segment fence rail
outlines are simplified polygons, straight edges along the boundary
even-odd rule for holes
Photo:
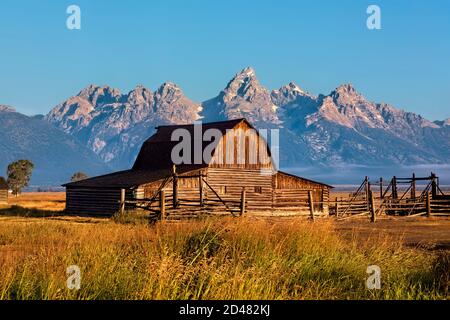
[[[346,199],[340,198],[336,198],[334,203],[330,203],[330,213],[335,215],[338,219],[347,219],[366,215],[370,216],[372,221],[375,221],[376,217],[383,215],[414,216],[425,215],[429,217],[434,216],[450,216],[450,195],[445,195],[439,187],[438,179],[436,175],[432,173],[430,177],[418,178],[413,174],[412,178],[400,178],[394,177],[386,188],[383,188],[383,180],[380,179],[378,192],[379,196],[374,196],[373,188],[367,176],[358,189]],[[423,190],[420,195],[417,194],[416,181],[430,181]],[[400,183],[408,186],[402,193],[398,187]]]
[[[413,217],[423,215],[430,216],[450,216],[450,195],[444,195],[439,186],[437,177],[433,174],[427,178],[416,178],[414,174],[412,178],[393,178],[385,189],[381,178],[378,185],[379,189],[375,191],[367,176],[356,191],[352,193],[346,198],[324,201],[314,201],[312,190],[308,192],[307,201],[287,203],[277,206],[289,208],[308,215],[311,220],[325,216],[314,210],[318,206],[327,206],[329,215],[339,219],[348,219],[365,216],[373,222],[381,215]],[[166,179],[151,197],[143,199],[125,199],[125,190],[121,190],[120,207],[120,215],[128,208],[134,208],[148,211],[157,220],[192,218],[207,215],[231,215],[235,217],[244,216],[247,206],[252,204],[252,199],[248,200],[244,187],[239,200],[226,199],[220,196],[218,192],[205,180],[203,174],[198,176],[200,184],[198,198],[194,197],[186,198],[180,197],[177,188],[177,180],[182,178],[175,174],[171,177]],[[425,181],[429,179],[429,183],[420,194],[416,194],[416,181]],[[167,195],[164,189],[171,180],[174,189]],[[406,191],[400,192],[398,187],[401,183],[409,185]],[[209,190],[207,198],[204,193],[205,189]]]

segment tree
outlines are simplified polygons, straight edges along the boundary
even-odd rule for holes
[[[31,161],[27,160],[19,160],[9,164],[7,170],[7,176],[8,174],[7,182],[9,187],[12,191],[13,194],[17,196],[23,188],[28,186],[32,173],[34,165]]]
[[[71,178],[71,182],[75,182],[87,179],[89,177],[83,172],[76,172]]]

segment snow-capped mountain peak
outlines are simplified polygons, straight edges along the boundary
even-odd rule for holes
[[[122,163],[129,160],[128,150],[138,147],[141,142],[147,138],[153,127],[162,123],[167,124],[189,123],[199,119],[200,105],[185,97],[181,89],[175,83],[167,82],[162,85],[154,92],[141,85],[137,86],[126,95],[122,95],[119,90],[106,86],[91,85],[80,91],[78,95],[68,99],[51,110],[45,119],[64,131],[77,137],[80,141],[88,146],[106,162],[111,163]]]
[[[431,122],[416,114],[398,109],[389,104],[370,102],[350,84],[341,85],[327,95],[313,96],[292,81],[278,89],[270,91],[260,84],[253,68],[247,67],[236,74],[216,97],[199,104],[186,97],[180,87],[171,82],[166,82],[153,92],[143,86],[137,86],[127,94],[121,94],[119,90],[106,86],[91,85],[57,106],[44,118],[57,127],[74,136],[96,153],[107,163],[126,169],[134,159],[141,143],[152,134],[155,126],[162,124],[185,124],[200,119],[207,122],[240,118],[246,118],[258,128],[280,128],[280,155],[285,165],[298,165],[302,163],[356,163],[360,164],[401,163],[447,162],[450,157],[450,120]]]
[[[100,107],[104,105],[109,104],[118,103],[122,101],[123,97],[119,89],[112,88],[106,85],[102,86],[99,86],[92,84],[79,92],[78,97],[85,99],[95,106]]]
[[[251,67],[247,67],[233,77],[224,90],[224,94],[227,100],[232,100],[236,95],[247,100],[247,101],[251,101],[255,99],[255,95],[267,93],[267,89],[261,86],[257,78],[255,71]]]
[[[218,120],[242,118],[246,118],[250,121],[256,123],[265,122],[275,124],[281,123],[277,115],[278,106],[273,103],[269,91],[259,83],[253,68],[247,67],[235,75],[220,94],[216,97],[203,103],[203,116],[205,119]]]
[[[0,112],[16,112],[16,111],[13,107],[6,105],[0,105]]]
[[[294,103],[297,99],[302,98],[312,99],[315,100],[316,98],[303,90],[302,88],[293,82],[288,83],[290,84],[285,85],[278,89],[271,92],[271,97],[274,104],[278,106],[285,106],[289,104]]]
[[[335,92],[343,94],[357,94],[357,92],[354,86],[350,83],[345,83],[347,84],[343,84],[336,88]]]
[[[438,126],[443,128],[446,127],[450,127],[450,118],[446,119],[442,121],[434,121],[433,123]]]
[[[450,118],[449,118],[445,120],[444,121],[443,126],[449,126],[450,128]]]

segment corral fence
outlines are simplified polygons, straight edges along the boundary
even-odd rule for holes
[[[411,178],[401,178],[394,176],[386,185],[381,177],[376,183],[372,183],[367,176],[358,189],[347,197],[335,198],[334,204],[330,204],[330,213],[339,219],[348,219],[360,216],[369,216],[373,222],[379,217],[384,215],[389,216],[403,216],[407,217],[420,216],[450,216],[450,195],[446,195],[439,187],[439,178],[433,173],[428,177],[416,177],[414,173]],[[418,192],[418,183],[422,183],[422,190]]]
[[[308,199],[302,207],[302,212],[307,207],[309,212],[308,216],[312,220],[323,217],[334,217],[338,219],[351,219],[357,217],[367,217],[374,223],[379,216],[403,216],[407,217],[420,216],[450,216],[450,195],[446,195],[439,187],[439,178],[433,173],[428,177],[417,177],[413,174],[411,178],[405,178],[393,177],[386,185],[382,178],[373,184],[367,176],[359,187],[347,197],[330,198],[325,202],[315,202],[312,191],[308,191]],[[119,214],[123,214],[128,209],[140,209],[150,213],[150,218],[154,220],[175,220],[188,219],[209,216],[229,215],[235,217],[243,216],[247,211],[248,202],[245,188],[243,188],[239,200],[226,199],[222,196],[207,182],[206,177],[200,173],[195,176],[178,176],[174,170],[173,175],[166,178],[150,198],[127,200],[125,196],[126,190],[122,189],[119,204]],[[188,197],[180,197],[178,190],[178,181],[185,178],[198,178],[199,191]],[[324,214],[315,210],[322,205],[328,207],[328,213]],[[422,183],[420,192],[417,184]],[[170,184],[173,188],[167,188]],[[208,191],[208,197],[204,196]]]
[[[245,188],[242,189],[240,200],[223,199],[205,180],[202,180],[212,193],[214,197],[203,198],[202,192],[198,199],[186,198],[181,198],[173,191],[169,193],[161,188],[153,197],[145,199],[125,200],[125,189],[121,189],[121,196],[119,214],[124,214],[126,208],[130,209],[138,209],[150,212],[150,218],[153,220],[176,220],[189,219],[210,216],[222,216],[227,215],[235,217],[242,217],[247,211],[248,202]],[[326,216],[320,212],[316,211],[316,206],[329,203],[314,201],[312,191],[308,191],[308,203],[301,207],[302,211],[307,207],[309,212],[308,217],[313,220]],[[171,182],[169,179],[167,183]]]
[[[205,175],[201,173],[193,175],[178,175],[175,167],[171,176],[168,176],[153,193],[151,197],[145,198],[126,199],[126,190],[122,188],[119,204],[119,215],[123,215],[128,210],[142,210],[150,213],[150,220],[178,220],[196,218],[210,216],[227,216],[239,217],[247,213],[247,208],[255,201],[251,197],[247,197],[247,192],[244,186],[240,192],[240,196],[234,196],[231,198],[219,193],[207,180]],[[296,202],[293,211],[298,212],[298,215],[306,216],[305,214],[313,220],[320,217],[328,216],[328,212],[323,215],[323,207],[328,205],[328,201],[322,202],[315,200],[312,189],[307,194],[307,198],[305,202],[300,201]],[[193,190],[188,193],[184,192],[180,193],[178,186],[181,179],[198,179],[198,190]],[[263,216],[271,216],[270,212],[265,212]]]

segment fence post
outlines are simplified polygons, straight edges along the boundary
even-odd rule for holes
[[[202,174],[200,171],[199,176],[199,192],[200,206],[202,207],[204,206],[204,202],[203,187],[203,183]]]
[[[335,201],[335,210],[336,218],[338,218],[339,212],[339,208],[338,199],[336,196]]]
[[[427,192],[426,201],[426,212],[427,210],[426,214],[428,218],[431,217],[431,199],[430,192]]]
[[[383,200],[383,179],[384,178],[380,177],[380,183],[379,181],[380,185],[380,199]]]
[[[161,190],[159,194],[160,199],[159,203],[160,211],[160,218],[163,222],[166,218],[166,214],[165,199],[165,191],[163,190]]]
[[[173,173],[172,171],[173,177],[173,207],[174,209],[177,208],[178,204],[178,175],[176,172],[176,167],[177,166],[173,165]]]
[[[366,191],[367,207],[367,211],[370,211],[371,205],[371,193],[372,195],[371,185],[369,181],[367,180],[366,185]],[[367,179],[367,177],[365,178]]]
[[[370,188],[369,184],[369,180],[368,176],[366,176],[364,182],[365,180],[365,189],[366,199],[370,198],[369,197],[369,188]]]
[[[310,211],[310,216],[313,222],[315,220],[314,213],[314,207],[313,194],[311,190],[309,191],[308,192],[308,196]]]
[[[392,198],[394,199],[398,199],[397,181],[397,177],[395,175],[392,180]]]
[[[374,198],[373,193],[370,189],[369,193],[370,199],[370,209],[371,217],[371,221],[373,224],[376,220],[375,211]]]
[[[125,189],[121,189],[120,198],[120,203],[119,214],[122,215],[124,214],[125,208]]]
[[[240,212],[240,216],[243,216],[245,212],[246,195],[246,191],[245,188],[243,188],[241,194],[241,199]]]
[[[414,201],[416,198],[416,177],[414,172],[412,176],[411,187],[411,197]]]
[[[437,195],[437,186],[436,175],[435,173],[431,173],[431,181],[432,189],[431,187],[432,191],[432,198],[435,199]]]

